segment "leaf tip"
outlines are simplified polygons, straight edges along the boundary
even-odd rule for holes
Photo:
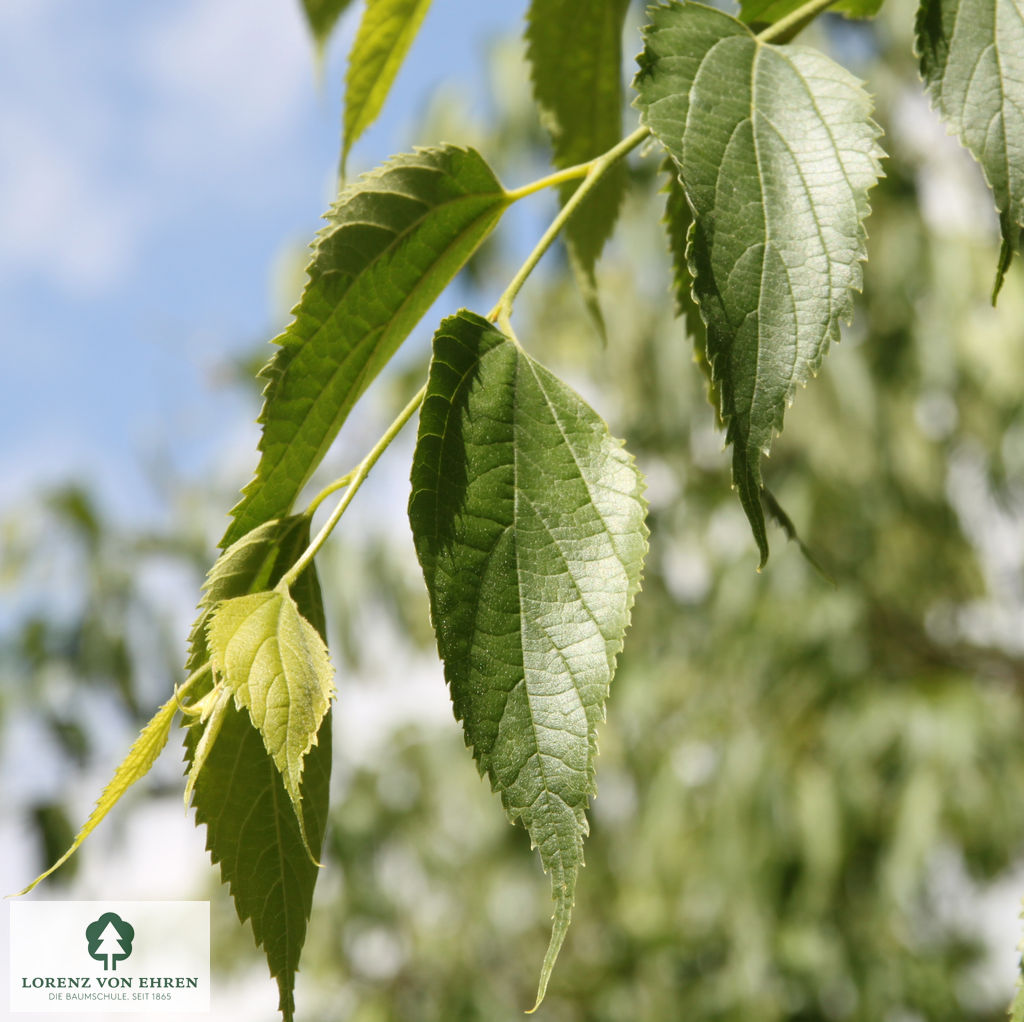
[[[1002,217],[1003,236],[991,298],[991,305],[996,308],[998,296],[1004,283],[1006,274],[1013,258],[1013,246],[1010,240],[1006,217]]]

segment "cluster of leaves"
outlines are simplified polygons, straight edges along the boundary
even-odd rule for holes
[[[509,192],[475,149],[444,145],[400,156],[342,189],[313,248],[306,288],[268,366],[257,471],[233,513],[192,634],[187,680],[148,724],[65,857],[73,852],[129,785],[149,769],[182,708],[190,769],[186,790],[241,917],[249,920],[279,985],[283,1017],[294,1015],[293,992],[327,823],[332,681],[315,556],[377,459],[421,404],[409,515],[454,710],[476,759],[513,821],[522,820],[551,880],[556,917],[536,996],[539,1005],[568,927],[593,788],[597,730],[639,585],[648,536],[641,474],[596,411],[524,350],[511,328],[512,304],[540,256],[563,228],[575,276],[599,325],[595,265],[616,223],[627,182],[625,154],[652,138],[670,168],[666,212],[678,310],[686,316],[732,456],[732,476],[764,564],[769,554],[765,511],[792,532],[792,524],[762,482],[761,465],[797,387],[816,374],[862,283],[868,193],[879,177],[879,131],[861,83],[824,53],[787,41],[828,4],[744,4],[740,19],[700,4],[674,2],[651,10],[634,85],[641,126],[621,140],[621,39],[628,3],[600,0],[582,32],[576,6],[561,0],[533,0],[528,18],[527,49],[537,106],[551,136],[556,173]],[[926,2],[917,23],[921,70],[938,109],[983,166],[999,207],[1004,241],[995,285],[998,292],[1024,224],[1021,9],[1010,0]],[[437,328],[427,383],[359,466],[295,513],[295,505],[353,407],[424,314],[513,204],[548,185],[560,187],[563,209],[486,318],[461,310]],[[423,0],[369,0],[350,57],[341,162],[379,110],[429,5]],[[306,3],[311,25],[321,43],[347,3]],[[310,539],[312,515],[331,492],[346,491],[317,537]],[[850,3],[846,14],[870,15],[878,5]]]

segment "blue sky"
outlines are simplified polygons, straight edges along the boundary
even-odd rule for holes
[[[7,369],[0,418],[0,509],[42,485],[71,477],[92,479],[109,508],[128,517],[153,508],[154,492],[143,467],[161,458],[190,478],[200,478],[226,450],[255,444],[254,408],[243,394],[217,385],[217,377],[231,357],[274,335],[293,296],[274,293],[282,259],[311,239],[332,193],[338,152],[344,61],[360,10],[355,5],[337,29],[319,77],[298,0],[6,0],[0,7],[0,318]],[[360,170],[409,145],[437,140],[417,138],[411,113],[440,78],[462,80],[467,95],[480,94],[484,59],[479,43],[517,25],[521,5],[448,2],[435,4],[381,121],[354,150],[350,169]]]

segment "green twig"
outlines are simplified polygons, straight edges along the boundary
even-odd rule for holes
[[[182,713],[189,714],[193,704],[182,704],[181,699],[193,685],[211,671],[213,664],[209,660],[190,675],[181,686],[174,685],[174,697],[177,703],[177,707]]]
[[[311,517],[327,497],[350,484],[356,470],[352,470],[344,475],[333,481],[317,494],[312,500],[304,513],[307,516]]]
[[[556,216],[536,246],[503,293],[488,318],[493,322],[500,322],[511,333],[508,321],[514,300],[523,284],[570,217],[609,168],[648,137],[650,129],[642,126],[606,152],[585,163],[566,168],[508,193],[509,197],[514,201],[555,185],[581,178],[582,182]],[[306,568],[332,532],[375,463],[423,401],[426,391],[425,384],[403,410],[355,470],[331,483],[314,498],[306,512],[310,516],[329,495],[344,487],[345,493],[327,520],[294,565],[283,575],[275,588],[286,592]]]
[[[419,407],[427,393],[425,384],[402,411],[356,468],[349,476],[345,493],[329,517],[303,553],[295,563],[282,577],[275,588],[282,592],[287,591],[310,563],[332,532],[358,490],[379,458]],[[346,484],[339,479],[339,487]]]
[[[559,171],[506,193],[513,202],[546,189],[570,181],[585,177],[595,160],[591,160]]]
[[[554,175],[519,190],[522,194],[530,194],[541,187],[578,177],[583,170],[583,180],[556,216],[501,296],[487,318],[503,327],[507,327],[515,298],[530,274],[571,216],[609,168],[648,137],[650,129],[643,125],[608,151],[590,161]]]
[[[761,42],[770,42],[779,38],[785,38],[790,31],[798,30],[808,23],[838,0],[810,0],[794,11],[782,18],[759,33],[756,38]]]

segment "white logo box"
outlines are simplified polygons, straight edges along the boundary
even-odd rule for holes
[[[210,995],[210,942],[209,901],[97,901],[91,902],[17,901],[10,904],[10,1010],[14,1012],[111,1013],[209,1012]]]

